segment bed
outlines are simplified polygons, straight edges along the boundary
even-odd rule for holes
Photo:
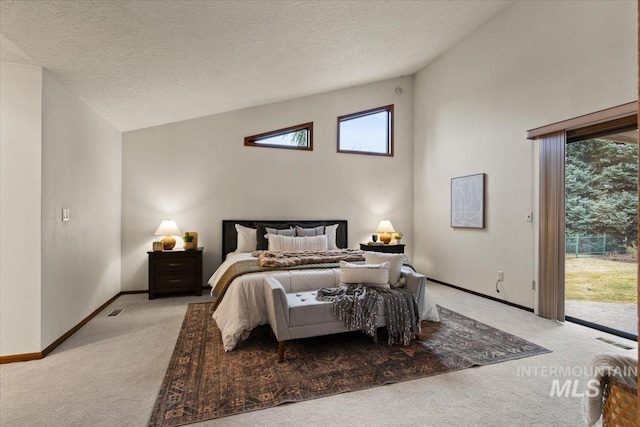
[[[294,221],[250,220],[223,220],[223,242],[222,263],[209,280],[212,290],[214,312],[212,316],[221,332],[223,344],[226,351],[233,350],[238,343],[248,337],[252,329],[259,325],[269,323],[263,285],[264,278],[270,276],[285,284],[292,281],[290,276],[295,275],[297,282],[303,281],[308,290],[316,290],[322,287],[338,286],[340,274],[339,263],[333,262],[282,268],[265,268],[257,267],[257,260],[247,248],[245,236],[240,235],[236,228],[237,224],[241,232],[247,229],[256,229],[256,237],[265,232],[266,228],[289,231],[297,226],[304,230],[321,229],[331,230],[335,233],[327,238],[338,248],[348,252],[348,225],[346,220]],[[436,307],[432,298],[426,292],[425,305],[421,311],[423,320],[439,321]],[[264,238],[256,243],[258,249],[266,249]],[[244,251],[237,251],[239,244]]]

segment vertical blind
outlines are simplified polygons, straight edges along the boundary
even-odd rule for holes
[[[539,201],[540,211],[539,271],[538,314],[543,317],[561,321],[565,321],[564,306],[564,287],[565,215],[565,157],[566,131],[562,130],[538,137],[540,158],[540,184]]]

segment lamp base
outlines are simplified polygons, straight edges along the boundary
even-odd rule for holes
[[[176,239],[171,236],[165,236],[160,240],[162,241],[164,246],[164,250],[172,250],[174,247],[176,243]]]
[[[391,234],[387,233],[384,233],[379,236],[379,240],[385,244],[389,244],[391,242],[392,238]]]

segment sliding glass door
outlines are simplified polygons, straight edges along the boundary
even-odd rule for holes
[[[567,319],[618,331],[621,335],[630,337],[638,335],[636,315],[637,311],[638,213],[638,132],[635,124],[612,131],[596,127],[579,135],[567,133],[565,176],[565,314]]]

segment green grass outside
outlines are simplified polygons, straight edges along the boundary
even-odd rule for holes
[[[573,258],[567,255],[565,266],[565,300],[625,303],[637,303],[637,264],[613,261],[595,258]]]

